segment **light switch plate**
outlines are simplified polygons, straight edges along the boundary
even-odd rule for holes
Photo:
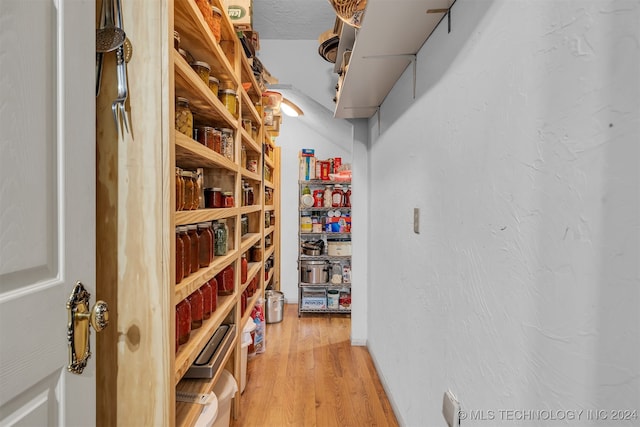
[[[414,208],[414,222],[413,220],[414,228],[414,233],[419,234],[419,208]]]
[[[443,403],[442,412],[445,419],[449,427],[460,427],[460,404],[455,395],[448,389],[444,394],[443,399]]]

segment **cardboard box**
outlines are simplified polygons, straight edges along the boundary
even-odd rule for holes
[[[252,31],[252,16],[253,12],[252,7],[252,0],[225,0],[225,5],[229,17],[232,23],[237,30],[248,31]]]

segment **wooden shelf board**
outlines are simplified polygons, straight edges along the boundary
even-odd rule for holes
[[[201,209],[189,211],[179,211],[175,213],[175,221],[176,225],[183,225],[229,218],[237,216],[237,209],[233,208],[219,208],[215,209]]]
[[[242,237],[240,245],[240,252],[243,253],[247,251],[247,250],[258,242],[259,242],[261,238],[261,234],[259,233],[248,233],[248,234]]]
[[[221,168],[226,169],[233,174],[239,172],[239,166],[230,160],[216,152],[208,148],[178,131],[174,129],[175,137],[175,150],[176,166],[186,169],[190,168],[194,169],[199,167],[212,168]]]

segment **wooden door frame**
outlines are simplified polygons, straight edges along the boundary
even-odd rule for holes
[[[111,308],[111,326],[98,336],[96,348],[97,374],[96,406],[96,426],[129,425],[175,425],[173,347],[174,326],[168,316],[174,308],[173,290],[170,282],[174,239],[169,236],[172,219],[169,169],[174,153],[170,150],[171,112],[167,100],[172,99],[174,87],[173,74],[169,69],[173,32],[173,0],[146,2],[122,0],[123,22],[126,33],[133,46],[133,56],[127,66],[129,97],[127,104],[131,126],[130,133],[117,134],[112,115],[111,106],[116,94],[116,81],[114,55],[105,55],[101,94],[96,100],[96,179],[97,297],[109,301]],[[100,0],[96,0],[96,10],[100,11]]]

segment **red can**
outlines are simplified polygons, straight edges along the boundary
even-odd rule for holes
[[[341,157],[336,157],[333,159],[333,163],[334,173],[337,173],[339,170],[340,165],[341,167]]]
[[[323,180],[329,180],[330,166],[330,162],[328,161],[321,161],[320,164],[320,179]]]

